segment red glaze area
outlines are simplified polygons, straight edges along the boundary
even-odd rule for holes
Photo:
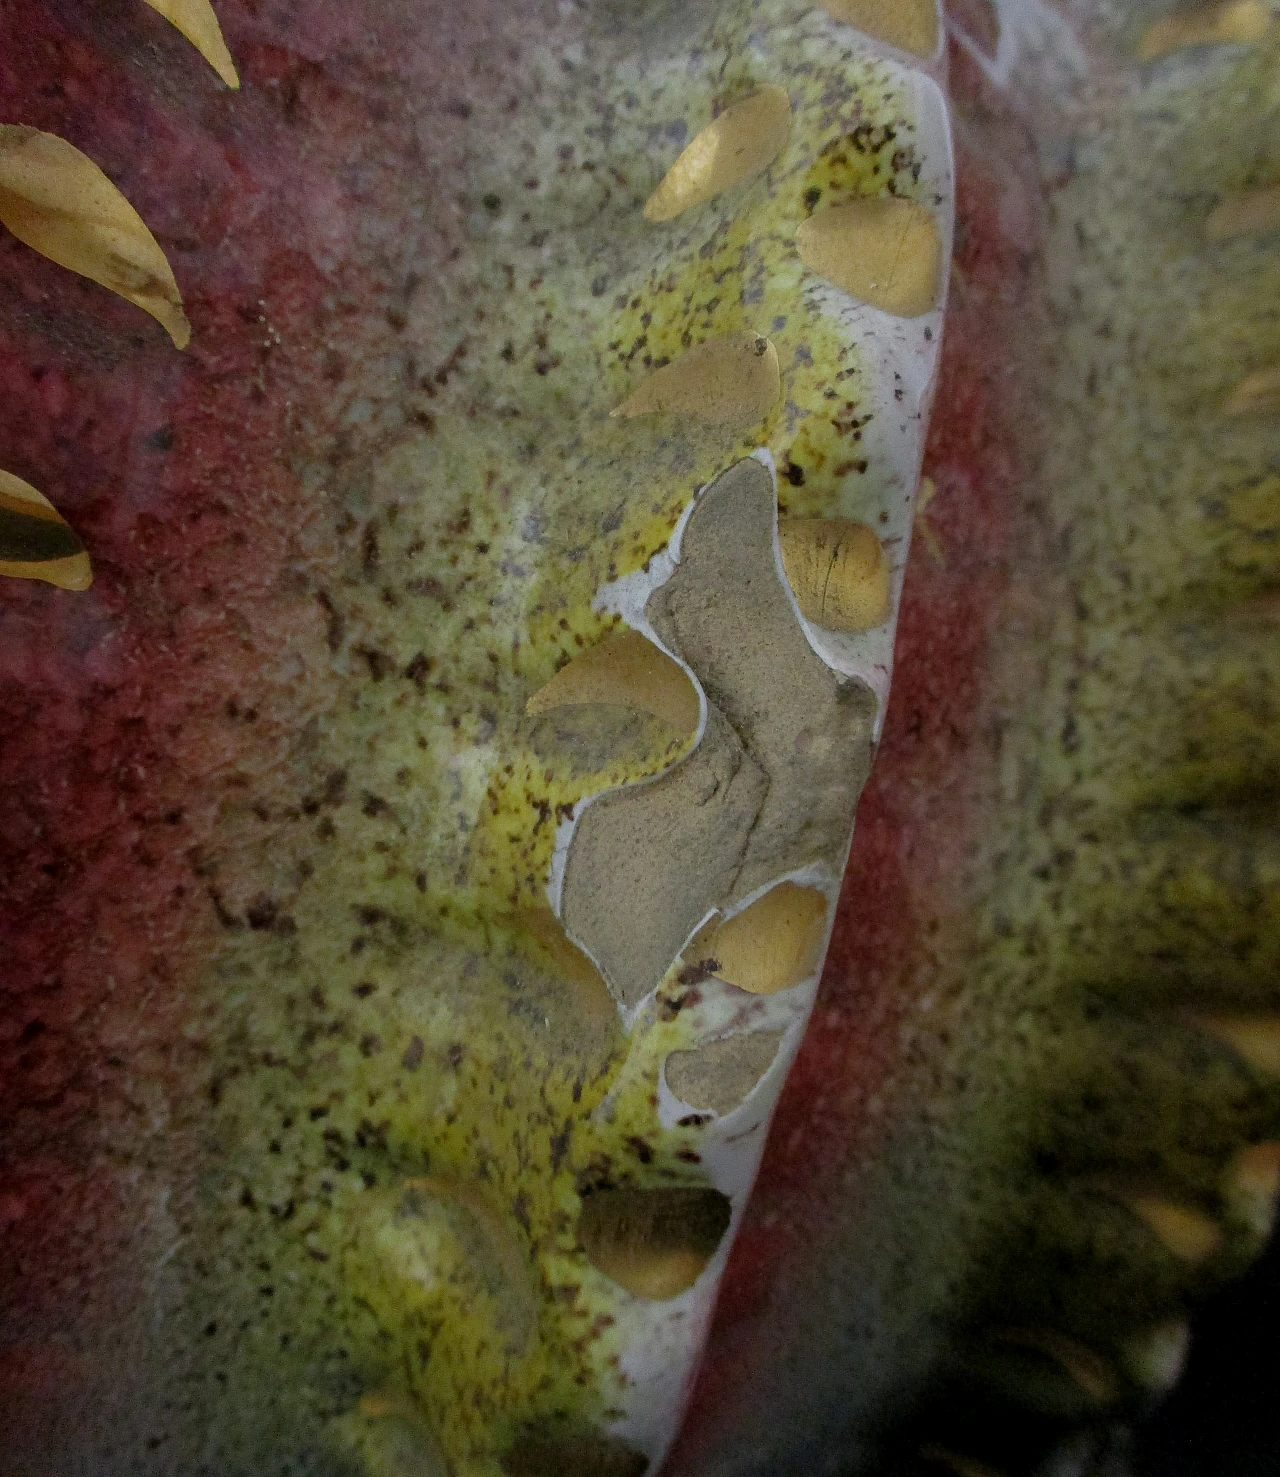
[[[894,1101],[913,1062],[902,1028],[921,997],[961,991],[963,948],[973,929],[968,887],[994,751],[986,705],[992,689],[991,657],[1002,619],[1018,596],[1018,480],[1026,436],[1010,386],[1011,347],[1026,339],[1025,305],[1034,267],[1034,210],[1030,189],[987,150],[1007,143],[1008,122],[985,116],[968,128],[962,109],[984,87],[978,70],[952,50],[962,68],[957,136],[957,236],[941,370],[924,467],[937,492],[917,521],[899,619],[893,683],[880,749],[861,801],[833,939],[815,1010],[779,1103],[761,1170],[720,1289],[713,1327],[681,1438],[666,1470],[681,1477],[704,1470],[748,1403],[768,1400],[771,1365],[822,1311],[794,1305],[799,1268],[827,1256],[827,1273],[840,1277],[839,1253],[823,1235],[858,1166],[874,1159],[896,1124]]]
[[[301,799],[269,785],[307,723],[328,712],[335,634],[326,592],[340,538],[331,501],[307,492],[307,475],[342,475],[446,379],[449,352],[403,311],[417,283],[428,298],[438,265],[461,255],[468,90],[520,104],[504,68],[521,54],[485,4],[448,14],[448,35],[399,3],[218,1],[218,14],[244,86],[232,94],[173,27],[139,0],[13,0],[0,11],[0,119],[57,132],[103,167],[151,229],[171,262],[194,332],[185,354],[140,310],[42,258],[0,229],[0,467],[31,482],[65,515],[92,554],[96,582],[82,595],[0,578],[0,832],[5,850],[0,892],[0,1234],[0,1389],[35,1401],[59,1386],[31,1371],[65,1371],[49,1421],[62,1420],[72,1383],[115,1378],[78,1352],[116,1337],[123,1297],[154,1273],[178,1235],[168,1199],[185,1141],[197,1144],[209,1113],[203,1042],[214,1031],[189,989],[224,930],[289,925],[235,890],[253,869],[227,850],[250,808],[269,839]]]
[[[95,285],[61,270],[0,231],[0,376],[7,410],[0,431],[0,465],[38,486],[81,534],[94,559],[95,586],[79,596],[27,581],[0,580],[0,826],[6,857],[0,884],[0,933],[5,938],[0,1045],[0,1227],[11,1312],[65,1298],[68,1279],[99,1275],[102,1255],[125,1243],[139,1204],[110,1193],[112,1137],[171,1134],[191,1111],[181,1086],[197,1067],[200,1033],[182,996],[183,963],[204,953],[217,925],[200,849],[222,811],[298,730],[316,701],[314,675],[324,648],[324,615],[309,587],[323,559],[288,458],[309,421],[327,420],[334,387],[325,339],[325,296],[340,285],[336,268],[352,224],[324,206],[333,198],[328,159],[298,160],[289,139],[300,115],[325,112],[352,129],[355,109],[297,52],[245,38],[223,6],[247,87],[232,96],[173,28],[141,4],[92,6],[15,0],[0,14],[0,116],[61,134],[104,167],[149,225],[171,259],[195,334],[183,355],[149,317]],[[120,1214],[119,1242],[102,1220]]]

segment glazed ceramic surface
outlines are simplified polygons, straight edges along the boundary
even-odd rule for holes
[[[1077,1470],[1178,1380],[1191,1308],[1262,1249],[1276,1197],[1275,552],[1277,30],[1260,2],[1203,9],[845,4],[290,5],[15,2],[0,19],[0,327],[10,410],[0,435],[5,1001],[0,1219],[8,1262],[0,1356],[8,1462],[37,1472],[598,1474],[1030,1469],[1053,1449]]]

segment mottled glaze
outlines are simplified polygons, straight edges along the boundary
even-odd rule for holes
[[[957,3],[949,20],[959,227],[955,237],[941,55],[905,57],[804,6],[443,8],[219,5],[243,89],[232,96],[171,26],[139,4],[15,3],[0,20],[5,116],[64,137],[102,165],[168,254],[195,336],[182,357],[138,311],[3,238],[4,469],[41,490],[94,558],[91,591],[2,585],[6,862],[1,1221],[10,1262],[0,1363],[7,1442],[21,1471],[638,1474],[668,1448],[718,1294],[720,1301],[671,1473],[1033,1469],[1051,1449],[1074,1471],[1178,1379],[1193,1305],[1257,1254],[1276,1204],[1273,423],[1249,381],[1275,364],[1273,234],[1226,232],[1236,194],[1274,181],[1275,37],[1138,64],[1146,18],[1089,7]],[[925,499],[913,507],[942,319],[878,315],[807,273],[794,238],[803,220],[888,184],[933,211],[954,274]],[[900,641],[889,699],[893,625],[833,632],[794,604],[774,509],[791,523],[845,519],[880,535]],[[699,128],[763,81],[785,89],[792,114],[784,150],[728,192],[660,223],[644,207]],[[697,416],[685,379],[671,414],[612,415],[697,342],[769,340],[780,381],[715,405],[769,405],[760,425]],[[687,688],[631,677],[636,704],[551,701],[571,659],[625,627],[663,645]],[[853,798],[876,749],[837,915]],[[815,952],[835,930],[820,991]]]
[[[208,1094],[191,1145],[159,1157],[156,1183],[187,1186],[180,1231],[161,1260],[172,1339],[244,1324],[243,1304],[268,1295],[291,1328],[271,1357],[290,1389],[279,1408],[306,1421],[316,1347],[342,1337],[354,1384],[321,1423],[331,1446],[376,1453],[413,1427],[454,1473],[527,1469],[553,1449],[626,1464],[658,1461],[674,1434],[724,1262],[813,993],[860,787],[879,725],[941,324],[941,281],[909,320],[862,305],[803,266],[794,238],[803,220],[884,189],[916,202],[950,239],[951,164],[942,95],[923,70],[819,12],[785,5],[642,17],[620,33],[605,12],[510,19],[512,103],[490,94],[419,117],[409,138],[369,160],[385,177],[326,216],[306,161],[348,136],[305,129],[263,191],[273,217],[293,193],[310,262],[278,285],[362,276],[360,352],[335,328],[313,330],[321,375],[272,394],[267,376],[301,363],[291,330],[261,298],[258,386],[284,459],[295,546],[277,580],[281,663],[300,677],[294,704],[227,696],[226,721],[270,726],[274,752],[255,773],[211,771],[196,792],[216,794],[186,852],[206,916],[172,946]],[[829,632],[800,616],[778,550],[778,513],[856,520],[885,551],[890,602]],[[563,663],[625,627],[661,644],[698,694],[696,728],[673,728],[663,703],[536,701]],[[757,85],[772,111],[766,153],[655,220],[641,209],[684,140]],[[647,377],[692,348],[762,337],[777,388],[753,410],[706,414],[696,374],[671,410],[638,398]],[[447,50],[431,18],[386,7],[384,41],[365,50],[374,93],[423,88]],[[219,116],[267,171],[252,100],[285,85],[227,19],[246,94]],[[233,1363],[241,1442],[251,1450],[261,1359],[245,1350]],[[217,377],[218,332],[206,324],[177,382],[194,387]],[[393,305],[369,337],[368,274],[395,255]],[[152,438],[189,468],[202,452],[181,423]],[[661,1073],[674,1051],[688,1088],[725,1106],[681,1104]],[[723,939],[725,960],[682,957],[697,938]],[[270,1293],[246,1287],[235,1267],[270,1268]],[[477,27],[476,58],[501,55],[498,30]],[[716,124],[728,149],[745,104]],[[236,609],[213,585],[213,620]],[[504,121],[528,105],[532,128]],[[332,291],[315,308],[342,314]]]

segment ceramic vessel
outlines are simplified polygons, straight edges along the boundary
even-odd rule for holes
[[[4,17],[0,190],[9,417],[0,440],[7,950],[4,1179],[6,1439],[20,1471],[584,1474],[1030,1469],[1051,1451],[1080,1470],[1178,1380],[1195,1301],[1247,1266],[1269,1236],[1277,1187],[1273,696],[1276,30],[1260,2],[1149,16],[1095,6],[757,3],[281,6],[20,1]]]

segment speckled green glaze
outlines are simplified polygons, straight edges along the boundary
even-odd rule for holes
[[[251,814],[228,820],[205,874],[228,927],[201,983],[213,1017],[215,1162],[176,1272],[204,1263],[190,1318],[247,1330],[246,1267],[270,1271],[271,1313],[257,1315],[229,1397],[258,1411],[255,1369],[271,1364],[273,1422],[316,1424],[368,1471],[398,1473],[441,1462],[457,1477],[490,1477],[522,1432],[600,1431],[624,1415],[631,1297],[585,1259],[575,1232],[581,1189],[603,1184],[702,1185],[700,1118],[664,1128],[656,1117],[662,1059],[732,1026],[790,1023],[770,1002],[706,1000],[673,969],[629,1037],[614,1006],[539,939],[558,828],[594,793],[658,774],[686,754],[691,741],[635,713],[524,717],[525,702],[561,664],[618,622],[592,608],[601,586],[648,567],[698,490],[747,453],[765,447],[783,470],[783,510],[858,518],[901,535],[908,475],[884,437],[861,355],[802,269],[791,237],[812,209],[883,188],[937,205],[940,164],[918,148],[908,74],[814,12],[769,4],[719,8],[706,26],[633,52],[599,36],[541,52],[523,80],[539,99],[539,130],[495,139],[492,157],[467,180],[469,250],[431,283],[432,340],[455,345],[416,419],[336,480],[325,465],[299,468],[340,539],[324,597],[333,675],[326,706],[297,738],[273,783],[302,796],[288,848],[256,852]],[[694,342],[747,327],[771,336],[780,357],[784,398],[763,426],[733,433],[674,416],[612,421],[608,413],[644,376]],[[787,87],[795,114],[786,150],[760,178],[665,226],[646,224],[640,206],[680,147],[724,102],[764,80]],[[314,1391],[316,1359],[335,1328],[345,1330],[326,1391]]]
[[[133,1400],[115,1469],[352,1477],[634,1477],[667,1447],[728,1245],[722,1235],[694,1296],[635,1297],[587,1255],[581,1207],[603,1191],[701,1190],[751,1248],[672,1477],[885,1469],[880,1442],[900,1418],[908,1471],[925,1433],[987,1440],[973,1458],[1021,1472],[1000,1441],[1030,1413],[1057,1431],[1128,1418],[1177,1376],[1150,1356],[1159,1336],[1258,1252],[1267,1214],[1237,1215],[1225,1176],[1240,1146],[1277,1138],[1280,1086],[1196,1025],[1196,1012],[1273,1012],[1280,875],[1275,816],[1277,482],[1274,422],[1220,416],[1231,386],[1280,357],[1275,237],[1206,245],[1202,221],[1225,191],[1276,178],[1279,42],[1135,66],[1136,16],[1091,9],[1077,49],[1064,15],[1026,0],[996,6],[1006,45],[961,87],[967,202],[959,318],[950,437],[972,404],[1000,407],[965,446],[936,449],[937,525],[908,648],[919,661],[880,825],[845,894],[845,939],[761,1203],[743,1217],[754,1154],[804,1028],[815,982],[752,998],[681,955],[618,1002],[551,913],[588,800],[648,795],[709,743],[624,706],[525,714],[529,695],[624,617],[642,613],[711,692],[731,639],[686,612],[701,601],[746,627],[733,578],[689,575],[682,611],[634,595],[744,466],[788,514],[861,518],[885,537],[900,595],[916,463],[880,342],[908,343],[900,323],[859,339],[846,305],[801,270],[792,235],[808,213],[887,187],[947,215],[946,151],[919,124],[913,74],[814,13],[788,4],[579,9],[565,1],[473,35],[456,97],[429,113],[376,45],[357,62],[335,41],[303,84],[340,113],[342,89],[368,92],[333,135],[352,158],[335,206],[309,178],[305,249],[347,271],[316,311],[318,397],[294,424],[274,307],[218,287],[284,406],[277,445],[306,501],[282,532],[240,486],[242,537],[280,537],[273,626],[242,647],[273,665],[261,708],[225,670],[207,684],[217,711],[176,772],[218,813],[194,838],[171,898],[194,897],[213,943],[195,965],[157,907],[138,911],[157,960],[127,1029],[104,1010],[103,1063],[123,1084],[81,1139],[110,1167],[136,1238],[110,1314],[78,1346],[54,1329],[30,1361],[93,1436]],[[682,419],[609,419],[648,371],[709,336],[750,329],[774,339],[784,394],[764,424],[729,432]],[[699,126],[761,80],[786,87],[795,113],[787,148],[758,179],[665,226],[643,221],[643,201]],[[850,811],[876,737],[893,629],[858,647],[806,629],[801,659],[721,681],[715,696],[798,708],[789,679],[816,655],[853,714],[841,759]],[[203,622],[250,626],[255,559],[230,557],[171,627],[200,663]],[[1124,1201],[1138,1190],[1190,1208],[1223,1231],[1203,1260],[1178,1257]],[[844,833],[817,858],[767,855],[731,903],[784,876],[835,902]],[[768,506],[734,571],[781,599]],[[402,106],[414,125],[363,158],[347,136]],[[179,449],[193,483],[203,451],[186,421],[144,455]],[[597,894],[644,922],[653,897],[604,878]],[[970,710],[951,698],[967,652],[986,685]],[[136,957],[93,940],[110,992]],[[159,1058],[170,1050],[200,1086],[167,1095]],[[273,68],[245,40],[248,100]],[[68,671],[111,668],[68,640]],[[389,0],[376,15],[411,36],[416,22]],[[955,630],[990,617],[977,657]],[[68,1462],[91,1460],[69,1413]],[[6,1185],[4,1216],[36,1218]],[[125,611],[151,601],[149,567]],[[75,1318],[77,1265],[59,1290]],[[963,595],[995,580],[991,609]]]

